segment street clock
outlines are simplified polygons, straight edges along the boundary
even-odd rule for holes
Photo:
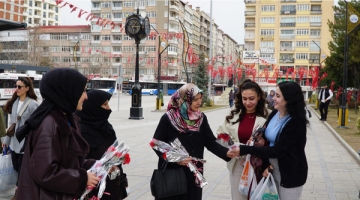
[[[134,12],[134,14],[126,18],[125,29],[125,33],[131,38],[136,39],[134,40],[139,40],[143,39],[150,34],[150,22],[148,17],[143,18],[139,13],[138,11],[136,15]]]

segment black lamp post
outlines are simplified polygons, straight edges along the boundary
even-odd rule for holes
[[[129,119],[143,119],[143,110],[141,106],[141,102],[142,90],[141,86],[139,82],[139,47],[140,41],[149,35],[150,31],[150,22],[148,18],[148,17],[143,18],[139,13],[139,9],[138,7],[137,12],[137,13],[130,16],[126,18],[125,31],[126,35],[135,40],[136,46],[136,55],[135,78],[135,83],[133,87],[132,88],[132,105],[130,109],[130,115]]]

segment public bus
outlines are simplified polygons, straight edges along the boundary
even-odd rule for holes
[[[117,84],[116,79],[108,78],[100,78],[96,77],[92,79],[88,79],[87,86],[87,90],[93,89],[100,90],[107,92],[113,95],[117,93],[116,92]]]
[[[179,88],[185,84],[185,82],[166,82],[162,81],[164,82],[160,82],[160,88],[163,92],[165,94],[169,95],[173,95]],[[141,81],[142,80],[139,81],[142,89],[142,94],[155,95],[157,95],[158,83],[159,82],[151,81]],[[135,82],[136,81],[131,80],[129,81],[124,81],[123,83],[123,87],[122,89],[123,93],[127,93],[132,94],[131,89],[133,86]]]
[[[36,94],[38,98],[42,98],[40,92],[39,88],[40,86],[40,82],[42,78],[42,75],[34,74],[30,74],[10,73],[0,73],[0,99],[10,99],[15,91],[16,90],[15,87],[17,81],[19,77],[28,77],[32,80],[34,88],[35,94]]]

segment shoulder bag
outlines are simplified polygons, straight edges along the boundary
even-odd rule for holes
[[[32,100],[28,100],[25,104],[23,108],[20,112],[18,118],[17,116],[17,120],[7,129],[6,135],[9,137],[13,137],[15,132],[15,128],[16,124],[21,117],[23,113],[31,101]]]
[[[188,185],[186,175],[184,170],[183,167],[167,168],[167,166],[168,162],[165,161],[160,170],[156,169],[154,171],[150,182],[151,190],[152,195],[156,198],[161,198],[174,196],[186,194],[188,189]]]

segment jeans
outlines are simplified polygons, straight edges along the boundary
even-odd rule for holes
[[[230,108],[231,107],[233,107],[233,103],[234,99],[229,99]]]

